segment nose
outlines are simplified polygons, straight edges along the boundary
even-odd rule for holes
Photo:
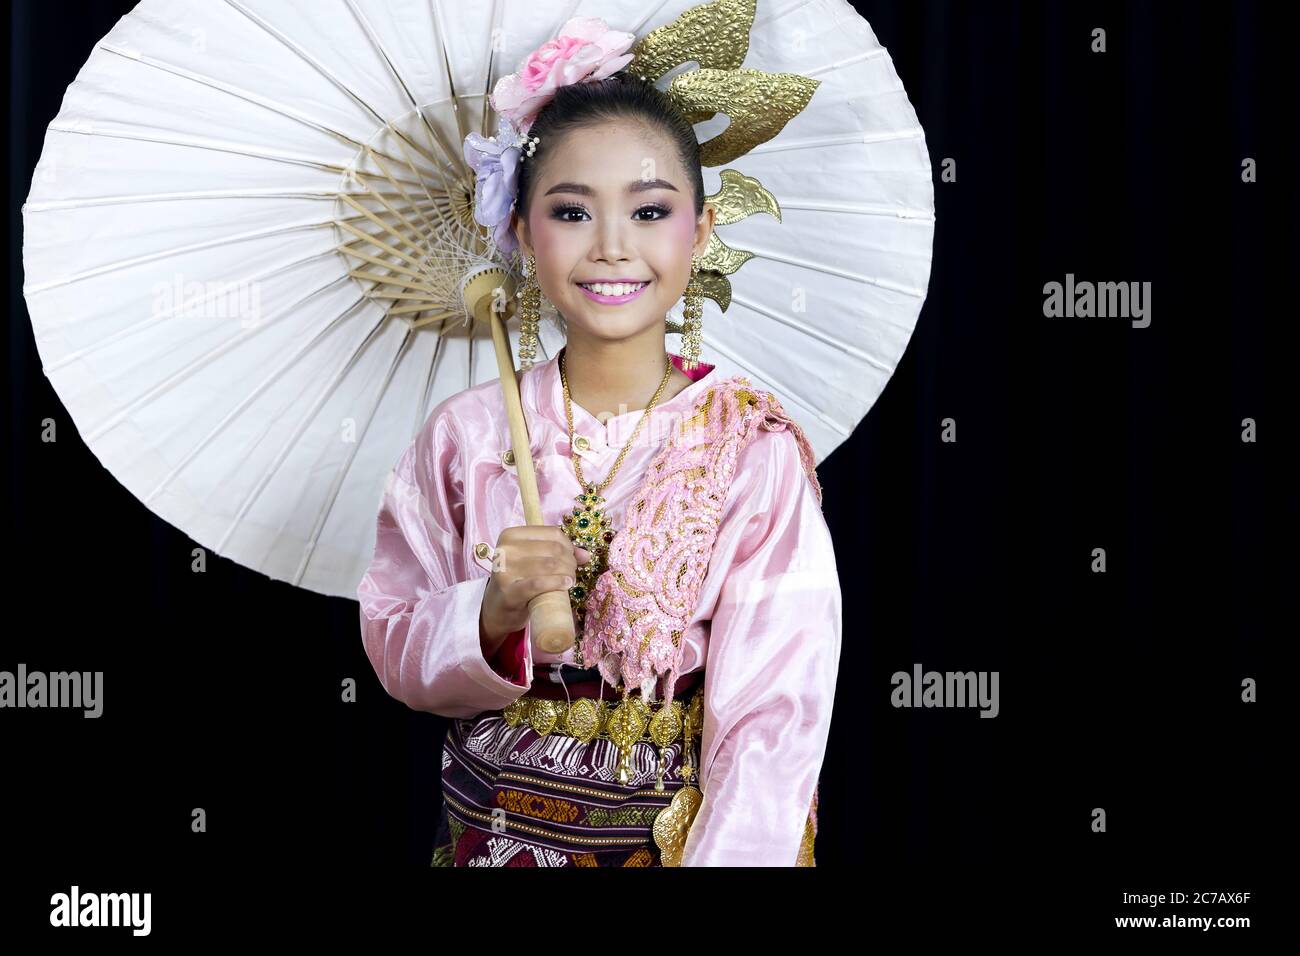
[[[626,247],[626,239],[623,233],[623,223],[616,217],[604,217],[597,227],[595,240],[592,252],[593,258],[597,261],[610,263],[627,260]]]

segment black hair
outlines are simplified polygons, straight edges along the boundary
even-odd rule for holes
[[[624,119],[639,120],[668,136],[687,174],[694,196],[695,216],[703,214],[704,190],[700,159],[700,147],[692,125],[668,97],[651,82],[629,73],[619,72],[601,80],[562,86],[538,114],[527,135],[540,137],[535,153],[521,163],[518,176],[516,210],[522,219],[527,215],[537,163],[544,162],[548,149],[571,130],[588,128],[611,120]]]

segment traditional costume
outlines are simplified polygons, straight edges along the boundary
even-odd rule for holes
[[[683,309],[682,356],[666,353],[663,380],[647,408],[602,421],[570,400],[564,352],[536,366],[539,289],[531,256],[520,293],[520,395],[543,516],[592,554],[568,592],[575,618],[574,647],[552,654],[533,646],[530,622],[485,659],[478,620],[502,530],[526,523],[500,379],[471,387],[439,404],[397,464],[381,503],[374,560],[358,588],[365,647],[387,691],[412,707],[453,718],[443,750],[444,821],[435,862],[462,865],[813,865],[817,785],[833,703],[841,635],[841,601],[832,543],[821,511],[813,448],[777,398],[739,375],[721,379],[698,357],[703,296],[729,301],[728,274],[745,260],[714,240],[706,256],[694,255]],[[798,75],[741,70],[754,0],[720,0],[690,10],[639,42],[596,18],[575,18],[493,90],[498,136],[466,135],[463,153],[477,175],[474,216],[502,257],[518,249],[508,225],[520,167],[539,146],[531,126],[559,85],[604,80],[625,65],[650,82],[687,57],[712,65],[674,80],[667,95],[693,121],[729,105],[733,126],[701,147],[701,162],[716,166],[771,137],[806,104],[817,82]],[[762,184],[727,171],[715,201],[725,222],[776,206]],[[673,362],[692,384],[660,404]]]
[[[644,414],[647,419],[598,509],[617,547],[589,598],[581,646],[553,656],[534,650],[527,627],[506,639],[493,661],[485,660],[479,638],[479,610],[491,575],[490,546],[504,528],[524,524],[499,382],[489,381],[453,396],[437,407],[390,477],[379,515],[375,558],[359,589],[365,647],[387,692],[414,708],[454,718],[444,743],[443,779],[448,838],[439,857],[463,865],[654,865],[675,860],[682,865],[812,865],[816,787],[830,725],[841,640],[841,597],[832,542],[823,516],[811,449],[774,397],[754,390],[743,377],[716,382],[713,365],[702,364],[692,384],[653,409],[614,416],[603,422],[571,402],[575,434],[571,444],[558,356],[522,372],[520,385],[543,510],[557,524],[583,510],[571,453],[591,472],[604,475]],[[656,820],[689,782],[697,782],[703,799],[692,820],[654,832]],[[632,711],[632,745],[621,748],[609,732],[610,707],[624,698],[647,701],[645,718]],[[673,652],[654,663],[609,640],[611,625],[629,622],[626,634]],[[648,724],[669,699],[681,704],[681,732],[661,744]],[[597,727],[571,718],[576,701],[599,701]],[[588,662],[600,654],[603,676],[622,680],[622,688],[579,666],[578,653]]]

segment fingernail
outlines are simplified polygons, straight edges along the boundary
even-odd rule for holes
[[[570,587],[575,583],[575,579],[570,576],[565,576],[563,580],[564,580],[566,587]]]

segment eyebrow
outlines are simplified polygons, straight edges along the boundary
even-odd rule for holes
[[[639,179],[627,184],[626,192],[632,193],[641,192],[658,188],[663,188],[678,191],[672,183],[662,179],[655,179],[647,180]],[[560,182],[548,189],[544,195],[548,195],[558,192],[569,192],[589,196],[594,196],[595,192],[591,187],[584,184],[572,182]]]

